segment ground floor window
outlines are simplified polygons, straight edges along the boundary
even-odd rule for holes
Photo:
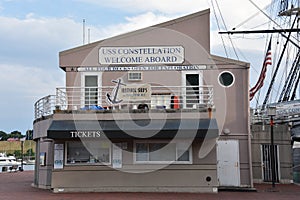
[[[104,164],[106,165],[111,163],[111,145],[109,142],[95,141],[82,142],[80,141],[68,141],[70,142],[66,142],[66,164],[71,164],[69,165],[76,164],[86,164],[90,165],[97,164]]]
[[[191,164],[192,162],[192,153],[190,145],[190,143],[181,141],[174,142],[156,141],[147,142],[141,141],[136,141],[134,144],[134,151],[135,151],[134,155],[134,159],[135,163],[151,163],[155,164],[168,163],[173,163]]]

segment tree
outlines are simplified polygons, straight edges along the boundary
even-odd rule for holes
[[[22,158],[22,154],[21,150],[15,150],[14,152],[14,156],[18,159]]]
[[[4,141],[7,140],[7,133],[6,133],[2,131],[0,131],[0,139],[1,137],[0,141]]]
[[[35,154],[33,151],[32,147],[30,150],[29,148],[25,154],[25,156],[34,156]]]
[[[23,138],[24,136],[20,133],[22,132],[16,131],[14,131],[9,134],[10,138]]]

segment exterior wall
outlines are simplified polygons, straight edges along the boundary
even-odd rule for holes
[[[249,69],[250,64],[248,63],[240,62],[222,58],[216,56],[212,56],[216,67],[216,69],[204,71],[204,79],[205,84],[210,84],[214,86],[214,101],[216,109],[215,116],[218,122],[220,134],[219,140],[238,140],[239,142],[240,170],[241,186],[252,187],[251,150],[250,140],[251,142],[249,127],[249,101],[248,97]],[[235,79],[233,86],[227,88],[220,85],[218,79],[220,74],[225,71],[229,71],[234,75]],[[230,131],[226,135],[223,130]]]
[[[216,154],[215,147],[206,158],[202,159],[197,158],[202,142],[198,140],[193,143],[193,164],[188,165],[174,164],[166,166],[162,165],[162,169],[154,170],[151,172],[143,173],[144,170],[154,169],[158,168],[159,165],[132,164],[133,160],[132,156],[127,157],[125,152],[123,152],[123,168],[128,172],[124,172],[104,166],[65,166],[63,170],[54,170],[52,176],[52,186],[55,192],[88,191],[99,191],[110,192],[112,191],[133,192],[143,191],[152,192],[217,192],[217,187],[218,185],[216,173]],[[132,148],[132,141],[128,141],[129,150]],[[207,177],[212,179],[208,181]]]
[[[47,137],[47,131],[49,127],[52,122],[52,118],[47,119],[38,121],[35,122],[33,128],[34,135],[34,139],[36,142],[36,155],[35,176],[35,181],[34,183],[37,187],[50,189],[51,187],[51,177],[53,162],[53,147],[52,140],[48,139],[44,139]],[[46,154],[46,159],[45,166],[41,166],[40,163],[40,156],[39,156],[41,152],[47,153]]]
[[[281,183],[289,183],[293,180],[292,171],[292,149],[289,128],[287,124],[276,124],[274,127],[274,145],[278,145],[279,149],[280,175],[279,179]],[[255,182],[263,182],[262,167],[261,148],[261,144],[270,144],[270,125],[264,125],[264,131],[263,129],[263,125],[251,125],[252,141],[253,168],[253,177]]]
[[[47,131],[52,122],[52,118],[48,118],[50,119],[42,120],[34,122],[33,127],[34,135],[33,133],[33,138],[34,140],[37,139],[45,137],[47,137]]]
[[[239,141],[240,168],[241,186],[252,187],[251,148],[250,144],[248,87],[249,79],[249,64],[237,61],[210,55],[209,20],[209,9],[201,12],[158,25],[108,39],[69,50],[60,53],[60,67],[66,71],[66,87],[81,87],[82,72],[77,72],[77,67],[91,66],[95,67],[100,66],[98,59],[98,52],[100,47],[109,46],[165,46],[182,45],[185,50],[185,59],[183,65],[200,65],[205,66],[206,70],[200,70],[203,74],[203,84],[213,86],[214,92],[214,99],[213,118],[217,118],[220,140],[234,139]],[[157,113],[123,113],[116,111],[112,113],[99,113],[91,111],[79,112],[72,110],[65,113],[57,112],[48,119],[34,122],[34,136],[39,142],[39,152],[45,152],[50,156],[46,166],[37,168],[39,185],[54,188],[54,192],[81,191],[170,191],[178,192],[182,191],[191,192],[216,192],[216,187],[218,187],[217,172],[216,138],[197,140],[193,143],[193,164],[172,164],[162,169],[147,173],[126,173],[104,166],[70,166],[64,165],[64,169],[53,169],[53,143],[42,139],[47,136],[47,132],[52,120],[120,120],[129,118],[138,120],[147,118],[158,119],[200,119],[209,118],[209,113],[194,111],[185,113],[177,112],[169,113],[165,112]],[[143,79],[140,83],[151,83],[169,86],[182,86],[182,77],[183,71],[143,71]],[[122,77],[126,80],[127,72],[92,72],[102,75],[100,83],[104,86],[114,86],[110,81]],[[150,165],[133,164],[132,158],[124,154],[123,168],[134,171],[158,166]],[[223,71],[228,71],[234,75],[235,83],[230,87],[225,87],[219,84],[219,76]],[[55,143],[65,143],[61,140],[55,140]]]
[[[37,176],[35,185],[40,188],[49,189],[51,188],[52,173],[53,165],[53,144],[52,140],[47,139],[45,140],[41,139],[43,140],[38,140],[38,142],[37,144],[39,145],[38,152],[36,152],[36,164],[35,169]],[[40,153],[45,153],[45,161],[44,165],[41,165],[40,162]]]
[[[61,68],[67,67],[90,66],[100,66],[98,59],[98,51],[100,46],[145,46],[149,45],[153,46],[160,45],[158,46],[167,45],[181,45],[185,46],[185,62],[182,64],[187,64],[210,63],[206,56],[210,53],[210,31],[209,10],[205,10],[194,14],[151,27],[110,38],[105,40],[80,47],[65,51],[60,53],[60,57],[59,64]],[[198,48],[196,52],[195,47]]]

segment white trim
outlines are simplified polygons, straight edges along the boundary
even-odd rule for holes
[[[232,86],[235,82],[235,77],[233,73],[229,71],[221,71],[223,72],[219,73],[218,77],[218,81],[219,85],[225,88],[228,88]],[[227,86],[223,85],[220,81],[220,77],[223,73],[227,73],[231,74],[233,78],[233,82],[229,85]]]
[[[192,164],[193,162],[192,149],[192,145],[191,143],[188,149],[189,151],[189,161],[153,161],[149,161],[149,144],[148,146],[148,150],[147,155],[148,161],[137,161],[136,158],[136,144],[141,143],[147,144],[160,143],[168,143],[166,144],[173,143],[177,145],[175,145],[176,149],[175,156],[177,160],[178,158],[178,152],[177,143],[183,142],[182,143],[187,142],[184,140],[180,140],[168,142],[165,140],[150,140],[145,141],[141,140],[135,140],[133,144],[133,164]]]
[[[107,166],[111,165],[112,159],[112,146],[110,142],[110,144],[108,148],[109,148],[109,162],[105,163],[104,162],[100,163],[67,163],[68,157],[67,158],[68,143],[73,142],[82,142],[80,141],[67,141],[63,144],[65,145],[64,154],[65,154],[64,161],[64,165],[67,166]]]
[[[97,76],[98,78],[97,77],[98,83],[97,81],[98,87],[98,102],[97,104],[101,106],[103,102],[102,101],[102,76],[103,72],[81,72],[81,88],[85,88],[85,77],[88,76]],[[85,97],[84,92],[86,91],[82,91],[81,99],[80,103],[81,101],[81,107],[84,107],[85,103]]]
[[[182,96],[183,104],[183,108],[187,108],[186,103],[186,75],[189,74],[198,74],[199,76],[199,86],[203,86],[204,82],[203,81],[203,70],[192,70],[190,71],[181,71],[181,86],[183,87],[182,90]],[[200,95],[202,88],[199,88],[199,103],[202,103],[203,101],[202,97],[204,96]]]
[[[261,162],[261,179],[263,182],[264,178],[264,168],[263,153],[263,145],[265,144],[260,144],[260,148]]]

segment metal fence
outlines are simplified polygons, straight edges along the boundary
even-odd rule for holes
[[[35,104],[35,118],[39,118],[43,116],[51,115],[54,109],[58,108],[61,110],[92,110],[115,109],[134,109],[141,108],[138,106],[145,106],[142,108],[153,109],[186,109],[211,108],[214,106],[213,97],[213,86],[188,86],[184,87],[180,86],[154,86],[152,85],[144,88],[137,88],[138,91],[130,91],[134,89],[128,89],[129,96],[121,95],[124,88],[117,89],[114,87],[61,87],[56,89],[56,95],[50,95],[40,99]]]
[[[45,116],[47,116],[53,114],[53,110],[55,109],[56,103],[56,96],[54,95],[49,95],[40,99],[34,104],[35,112],[35,119]]]

